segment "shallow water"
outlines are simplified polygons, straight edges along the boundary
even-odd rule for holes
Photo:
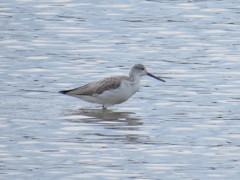
[[[240,115],[239,111],[240,91],[239,69],[240,45],[239,3],[233,0],[211,1],[198,0],[184,1],[133,0],[125,1],[78,1],[74,0],[48,1],[20,0],[16,1],[1,1],[0,6],[1,27],[0,42],[0,102],[1,106],[0,111],[0,171],[1,179],[200,179],[239,179],[240,153]],[[150,72],[162,77],[168,82],[163,83],[147,77],[143,77],[141,90],[128,101],[104,111],[100,107],[57,93],[60,90],[77,87],[106,76],[118,74],[127,74],[131,65],[142,62]]]

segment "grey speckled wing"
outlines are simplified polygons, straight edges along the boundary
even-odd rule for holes
[[[80,95],[91,96],[95,94],[102,94],[104,91],[112,89],[116,89],[116,88],[120,87],[122,80],[129,80],[131,79],[127,76],[113,76],[97,81],[93,82],[77,88],[71,90],[61,91],[61,93],[66,94],[72,96],[76,95]]]

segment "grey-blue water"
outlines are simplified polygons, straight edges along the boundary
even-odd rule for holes
[[[238,180],[240,176],[240,31],[240,3],[235,0],[130,0],[123,1],[105,0],[54,0],[50,1],[22,0],[2,1],[0,3],[0,153],[0,180],[7,180],[43,180],[108,179],[180,180],[224,179]],[[127,74],[131,66],[137,63],[143,63],[150,72],[162,77],[168,82],[163,83],[148,77],[143,77],[141,90],[128,101],[103,112],[99,106],[57,93],[61,90],[74,88],[110,75]]]

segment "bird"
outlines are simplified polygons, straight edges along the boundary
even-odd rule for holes
[[[110,76],[97,81],[94,81],[83,86],[68,90],[59,91],[59,94],[60,93],[78,98],[85,101],[102,105],[102,109],[106,109],[110,106],[114,106],[113,105],[122,103],[126,101],[140,89],[140,80],[142,76],[149,76],[163,82],[166,82],[163,79],[152,74],[147,71],[144,65],[140,64],[136,64],[131,67],[128,77],[127,75]]]

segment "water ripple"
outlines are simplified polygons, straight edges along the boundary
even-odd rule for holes
[[[156,0],[119,2],[115,1],[80,1],[68,0],[39,2],[30,0],[0,2],[1,31],[0,52],[0,86],[0,114],[1,139],[0,148],[0,169],[1,179],[146,179],[215,179],[239,179],[239,127],[240,82],[239,77],[239,4],[235,1],[223,0],[219,3],[205,0],[175,1],[162,1]],[[62,89],[73,88],[109,75],[127,74],[131,66],[137,63],[144,63],[149,71],[164,78],[167,82],[163,84],[146,77],[143,78],[141,90],[128,101],[104,111],[101,108],[58,93]]]

